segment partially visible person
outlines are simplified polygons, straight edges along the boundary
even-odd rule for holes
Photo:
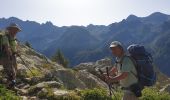
[[[15,23],[11,23],[6,29],[6,31],[4,35],[2,35],[1,40],[1,50],[2,54],[0,59],[1,61],[1,66],[2,64],[7,77],[7,86],[9,89],[13,89],[15,87],[16,81],[17,65],[16,56],[18,53],[17,46],[18,46],[16,38],[17,33],[21,31],[20,27],[16,24]]]

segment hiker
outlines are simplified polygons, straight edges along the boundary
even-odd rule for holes
[[[109,75],[109,77],[105,76],[106,78],[106,82],[110,84],[115,82],[119,81],[121,86],[124,93],[124,95],[122,99],[123,100],[138,100],[138,98],[135,94],[135,93],[130,90],[131,86],[136,85],[138,83],[138,79],[130,72],[134,72],[132,73],[137,74],[137,72],[134,65],[132,61],[129,57],[126,57],[126,54],[121,43],[117,41],[113,41],[110,46],[110,48],[112,52],[112,53],[116,58],[116,62],[118,62],[115,67],[113,67],[109,72],[110,77]],[[116,74],[116,76],[111,76],[111,74]],[[141,92],[142,91],[138,92],[141,93]],[[120,62],[122,63],[119,63]]]
[[[15,23],[11,23],[6,29],[5,33],[6,34],[2,35],[1,42],[1,48],[2,54],[1,61],[1,65],[3,65],[4,71],[6,73],[7,77],[7,88],[12,89],[15,87],[16,80],[17,64],[16,58],[17,52],[17,45],[16,34],[21,31],[20,27],[16,24]]]

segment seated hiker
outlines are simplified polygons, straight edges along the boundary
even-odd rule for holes
[[[6,30],[5,34],[1,36],[1,49],[2,55],[0,59],[1,59],[1,65],[3,65],[4,70],[7,76],[7,87],[11,89],[14,88],[16,82],[16,78],[17,64],[16,60],[17,48],[16,34],[21,31],[21,30],[17,24],[13,23],[11,23],[6,29]]]
[[[112,52],[113,55],[116,56],[116,61],[118,62],[115,67],[112,68],[109,73],[112,74],[116,74],[117,75],[113,77],[112,75],[108,76],[110,77],[105,76],[106,78],[106,82],[110,84],[115,82],[120,81],[120,84],[123,90],[124,94],[123,98],[121,99],[124,100],[138,100],[138,97],[131,91],[130,87],[134,84],[138,83],[138,79],[130,72],[132,72],[136,74],[137,74],[137,72],[133,63],[129,57],[126,57],[126,55],[121,43],[117,41],[115,41],[111,43],[110,48]]]

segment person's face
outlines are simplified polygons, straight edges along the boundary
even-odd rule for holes
[[[123,54],[123,49],[119,47],[114,47],[110,48],[113,55],[117,57],[121,57]]]
[[[9,33],[13,36],[17,36],[16,35],[18,31],[18,29],[16,28],[10,28],[9,30],[8,28]]]

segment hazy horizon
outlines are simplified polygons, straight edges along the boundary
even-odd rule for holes
[[[23,20],[23,19],[19,18],[18,17],[12,16],[11,17],[1,17],[2,18],[8,19],[13,17],[23,21],[33,21],[39,23],[39,24],[44,24],[48,22],[51,22],[53,25],[55,25],[55,23],[51,21],[48,20],[44,22],[39,22],[35,20],[29,20],[29,19]],[[93,24],[93,23],[90,23],[86,25],[62,25],[62,26],[58,26],[58,27],[64,27],[64,26],[88,26],[88,25],[92,24],[92,25],[104,25],[106,26],[112,24],[113,23],[119,22],[122,21],[123,19],[126,19],[128,16],[126,18],[124,18],[119,21],[111,22],[109,24],[106,25],[106,24]],[[156,12],[154,12],[146,16],[137,16],[137,17],[146,17],[154,13],[156,13]],[[165,13],[162,14],[170,15]],[[134,15],[134,14],[130,14],[130,15]],[[162,13],[162,12],[159,12]],[[136,16],[136,15],[135,15]],[[57,26],[57,25],[56,26]]]
[[[99,25],[108,25],[115,22],[119,22],[127,17],[132,14],[137,16],[140,17],[145,17],[155,12],[159,12],[164,13],[170,15],[170,1],[166,0],[135,0],[50,0],[50,2],[46,0],[14,0],[16,1],[7,0],[1,1],[1,7],[0,12],[1,10],[0,18],[3,18],[16,17],[22,20],[27,21],[25,20],[35,21],[39,23],[45,23],[48,21],[52,22],[54,25],[59,26],[68,26],[75,25],[82,26],[80,25],[86,26],[90,24]]]

